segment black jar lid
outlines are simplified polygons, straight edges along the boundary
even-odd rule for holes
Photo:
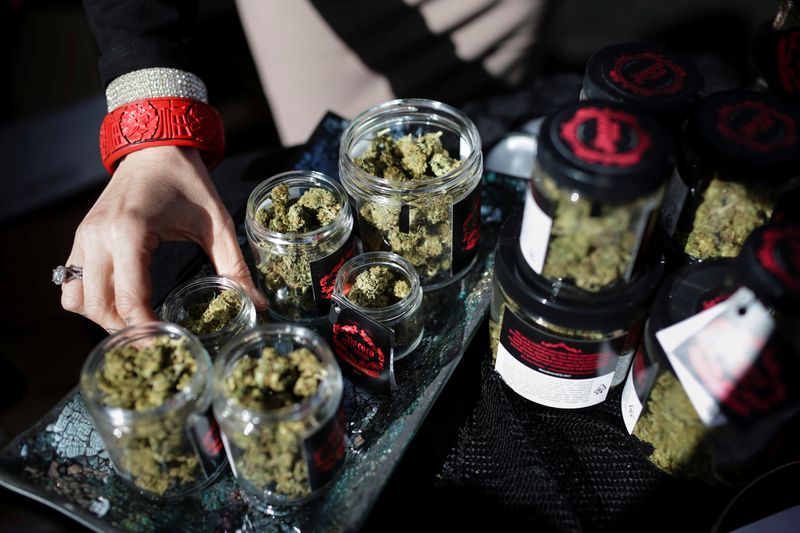
[[[715,93],[703,99],[696,105],[691,125],[689,138],[695,145],[698,152],[710,165],[734,176],[738,175],[769,183],[781,182],[790,177],[800,174],[800,107],[767,93],[741,90],[730,90]]]
[[[737,260],[738,273],[744,285],[751,289],[757,297],[764,305],[794,316],[800,315],[800,225],[793,224],[765,226],[753,231],[745,242]]]
[[[537,160],[561,187],[578,190],[594,201],[612,204],[627,203],[658,189],[666,179],[672,167],[672,137],[668,129],[649,114],[615,103],[592,100],[567,104],[558,108],[544,119],[540,133]]]
[[[583,84],[584,95],[589,99],[598,99],[624,103],[639,109],[655,111],[689,107],[699,96],[704,86],[703,79],[698,69],[687,57],[657,45],[645,43],[625,43],[606,47],[594,53],[587,63]]]
[[[735,275],[735,259],[727,258],[711,260],[684,266],[676,270],[663,282],[656,295],[649,316],[649,328],[653,333],[697,314],[725,300],[740,287]]]
[[[772,26],[772,20],[767,20],[760,25],[757,32],[753,52],[755,62],[768,84],[770,91],[791,99],[800,99],[800,48],[800,27],[775,30]]]
[[[495,276],[505,292],[524,312],[561,327],[585,331],[610,331],[627,328],[644,317],[663,273],[664,265],[662,260],[654,261],[652,265],[645,265],[631,282],[615,289],[589,294],[563,293],[553,296],[544,285],[539,285],[528,281],[519,264],[518,245],[522,215],[521,211],[517,211],[505,223],[498,239],[495,260]]]

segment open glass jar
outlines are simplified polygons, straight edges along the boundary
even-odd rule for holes
[[[480,183],[483,165],[480,139],[476,126],[463,113],[443,103],[421,99],[392,100],[367,110],[354,119],[343,134],[339,155],[339,167],[342,184],[354,201],[358,215],[360,235],[365,251],[393,251],[407,260],[416,268],[424,289],[438,288],[462,276],[475,259],[480,232]],[[416,155],[429,154],[433,150],[438,154],[422,162],[426,172],[421,177],[413,179],[375,175],[362,168],[364,155],[383,148],[386,134],[391,138],[385,143],[393,143],[408,135],[408,145],[420,140],[424,145]],[[460,160],[456,166],[437,167],[434,157]],[[399,152],[389,150],[394,158]]]
[[[255,326],[256,322],[256,312],[253,302],[239,283],[228,278],[217,276],[208,276],[189,281],[179,286],[168,295],[159,311],[159,315],[162,320],[178,324],[196,335],[212,356],[233,336]]]
[[[215,363],[214,394],[214,412],[220,424],[234,473],[239,483],[256,506],[263,509],[271,507],[277,508],[306,501],[319,494],[340,471],[346,454],[344,412],[342,408],[343,382],[339,367],[328,345],[313,331],[297,325],[269,324],[258,327],[235,338],[224,347]]]
[[[391,252],[369,252],[350,259],[340,270],[337,276],[334,297],[335,305],[356,311],[353,316],[362,315],[388,329],[392,332],[391,358],[395,361],[400,360],[416,348],[422,339],[423,331],[422,306],[423,296],[419,278],[413,266],[403,258]],[[341,351],[334,336],[334,349],[339,357],[353,364],[357,359],[353,350],[342,344]]]
[[[254,189],[247,202],[246,219],[246,234],[256,262],[258,284],[269,300],[269,312],[276,319],[290,321],[312,321],[324,319],[329,308],[337,270],[355,251],[352,235],[353,220],[345,191],[337,182],[320,173],[311,171],[290,171],[269,178]],[[261,214],[266,214],[279,221],[274,227],[288,227],[301,228],[296,231],[275,230],[263,224],[268,219]]]
[[[553,291],[597,292],[631,282],[639,258],[644,256],[663,192],[663,186],[671,170],[671,136],[665,128],[647,115],[610,102],[585,101],[562,106],[546,117],[540,133],[537,160],[526,198],[518,247],[524,260],[521,266],[529,272],[532,279],[545,279],[551,283]]]
[[[659,232],[669,261],[677,266],[714,258],[735,257],[750,233],[768,221],[780,196],[800,186],[800,114],[791,106],[770,94],[739,90],[714,93],[698,103],[677,148],[676,171],[670,181],[660,214]]]
[[[154,498],[183,496],[212,482],[225,466],[226,462],[217,426],[211,414],[212,383],[211,364],[208,353],[195,337],[176,325],[162,322],[151,322],[123,329],[105,339],[92,350],[81,372],[80,387],[88,411],[118,474],[143,495]]]
[[[588,407],[603,402],[610,391],[623,382],[638,344],[649,303],[660,279],[663,268],[662,261],[655,261],[642,270],[631,283],[615,290],[598,293],[552,295],[546,286],[529,282],[521,267],[524,261],[518,254],[518,235],[521,220],[518,214],[508,219],[499,237],[496,255],[490,321],[490,337],[496,370],[508,386],[518,394],[533,402],[550,407],[568,409]]]

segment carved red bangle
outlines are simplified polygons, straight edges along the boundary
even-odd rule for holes
[[[113,174],[119,160],[124,156],[134,151],[153,146],[177,145],[198,148],[206,165],[210,169],[218,165],[223,157],[225,145],[223,124],[217,111],[207,103],[194,99],[171,97],[162,97],[137,100],[118,107],[106,115],[100,130],[100,148],[103,164],[108,171]]]

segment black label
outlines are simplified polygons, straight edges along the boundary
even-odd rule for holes
[[[212,475],[226,458],[218,424],[212,413],[212,409],[210,408],[205,414],[197,416],[193,424],[188,430],[188,436],[200,460],[200,465],[207,477]]]
[[[452,226],[452,273],[457,273],[470,264],[477,252],[480,239],[481,219],[481,184],[479,183],[472,192],[460,201],[453,205],[452,214],[453,219]]]
[[[393,366],[394,331],[344,303],[334,296],[329,317],[332,327],[332,348],[337,357],[344,365],[343,370],[353,382],[378,392],[389,393],[396,387]]]
[[[342,402],[332,417],[315,432],[304,440],[303,449],[309,475],[309,483],[312,491],[321,488],[334,478],[344,461],[346,453],[345,435],[346,425],[345,415]]]
[[[330,301],[334,291],[336,276],[339,270],[347,260],[351,258],[355,252],[354,241],[352,233],[342,246],[333,253],[319,260],[310,262],[310,266],[312,281],[313,296],[320,314],[327,313],[330,306]]]
[[[400,232],[404,233],[408,233],[410,230],[410,208],[408,204],[402,204],[399,215],[398,226]]]
[[[673,350],[674,354],[709,395],[716,401],[722,415],[734,425],[745,426],[759,423],[767,416],[782,410],[784,406],[798,402],[800,388],[794,385],[800,378],[800,362],[790,343],[784,339],[782,332],[772,333],[765,339],[759,332],[764,330],[762,317],[752,315],[748,306],[733,305]],[[726,343],[720,339],[734,339]]]
[[[507,309],[504,313],[500,342],[513,357],[526,366],[540,373],[561,378],[574,379],[585,379],[607,375],[615,371],[620,354],[625,352],[627,336],[621,336],[614,339],[599,341],[586,341],[555,336],[537,328],[531,326]]]

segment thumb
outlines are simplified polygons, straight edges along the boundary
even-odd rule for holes
[[[226,277],[240,283],[259,311],[265,310],[268,305],[267,299],[255,285],[236,239],[233,221],[226,212],[221,218],[212,222],[211,231],[207,233],[206,240],[203,244],[213,264],[218,275]]]

